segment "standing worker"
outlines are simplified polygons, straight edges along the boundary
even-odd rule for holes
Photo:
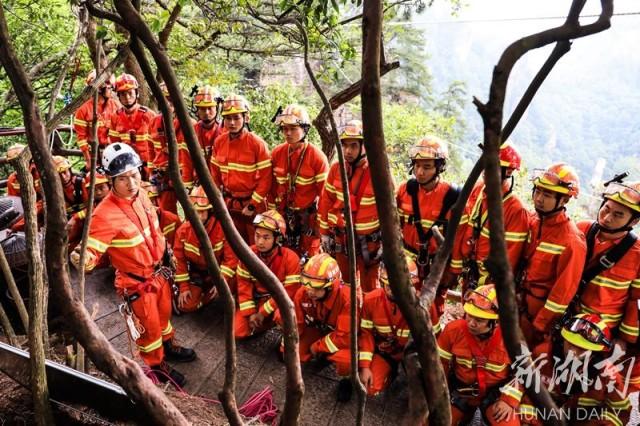
[[[140,191],[141,176],[139,170],[142,165],[139,155],[129,146],[122,143],[114,143],[106,147],[103,153],[102,164],[104,171],[112,180],[112,191],[97,207],[93,214],[90,228],[85,261],[85,266],[88,271],[92,270],[104,254],[109,255],[112,265],[116,271],[115,285],[118,295],[122,297],[126,307],[124,311],[130,313],[142,327],[130,327],[130,334],[137,337],[136,344],[142,359],[160,381],[165,382],[170,379],[182,388],[186,382],[185,377],[169,365],[166,361],[189,362],[197,357],[192,349],[179,346],[174,341],[174,330],[171,324],[171,288],[169,281],[171,274],[165,239],[159,226],[158,217],[144,191]],[[75,250],[70,256],[72,264],[78,266],[81,254]]]
[[[326,180],[328,168],[328,161],[326,156],[320,149],[308,142],[306,138],[311,126],[309,115],[305,108],[299,105],[292,104],[286,107],[282,113],[276,116],[275,124],[279,126],[286,142],[279,145],[272,152],[273,173],[274,177],[270,202],[270,208],[275,208],[285,219],[287,223],[287,246],[294,250],[301,256],[310,257],[320,252],[320,239],[317,227],[317,204]]]
[[[271,188],[272,176],[272,166],[271,159],[267,145],[264,140],[248,129],[250,114],[249,104],[243,96],[231,95],[222,103],[222,113],[224,125],[228,132],[222,134],[215,140],[214,149],[211,159],[211,174],[214,181],[220,188],[230,214],[238,231],[245,241],[252,244],[254,236],[253,217],[258,213],[266,211],[266,198]]]

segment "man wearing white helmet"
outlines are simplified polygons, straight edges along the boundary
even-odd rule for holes
[[[87,270],[93,269],[104,254],[108,254],[112,265],[116,270],[115,286],[118,293],[124,300],[132,315],[136,317],[141,325],[136,343],[141,357],[160,381],[166,382],[170,379],[178,385],[184,386],[186,378],[165,361],[189,362],[197,358],[194,350],[176,345],[173,339],[174,331],[171,324],[171,288],[168,279],[172,273],[167,266],[166,243],[154,208],[144,191],[139,191],[141,180],[139,168],[143,165],[141,159],[131,146],[123,143],[114,143],[105,148],[102,159],[102,170],[112,181],[111,193],[98,205],[93,215],[89,234],[85,264]],[[71,255],[71,261],[76,267],[79,263],[79,253],[75,251]]]

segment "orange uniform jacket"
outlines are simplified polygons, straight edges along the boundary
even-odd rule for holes
[[[211,128],[206,128],[202,120],[201,120],[196,123],[194,127],[198,141],[202,150],[205,156],[206,161],[209,162],[213,151],[214,142],[217,137],[222,133],[222,129],[218,123],[214,123]]]
[[[77,137],[77,143],[83,154],[88,166],[90,163],[90,142],[93,134],[92,130],[93,114],[93,98],[83,104],[77,111],[74,118],[73,124]],[[98,118],[97,122],[98,130],[97,134],[99,147],[108,145],[108,127],[111,117],[118,109],[118,103],[113,99],[110,98],[102,102],[99,99],[98,106]],[[100,157],[97,162],[101,162]]]
[[[234,198],[251,198],[250,203],[256,208],[263,205],[271,187],[272,164],[267,145],[260,137],[251,132],[243,131],[239,137],[231,140],[229,133],[223,133],[215,140],[214,151],[211,157],[211,173],[215,183],[222,188]]]
[[[477,363],[468,341],[469,337],[466,319],[459,319],[448,323],[438,338],[438,351],[447,377],[451,367],[457,379],[465,385],[472,385],[478,382]],[[509,380],[511,376],[510,366],[511,362],[501,336],[493,336],[483,341],[471,335],[486,357],[486,362],[484,370],[485,381],[487,390],[498,385],[505,384],[500,388],[501,394],[500,399],[516,409],[522,397],[521,387],[513,380]],[[493,333],[500,333],[500,326],[496,325]]]
[[[490,235],[488,217],[488,206],[483,182],[474,188],[465,207],[455,238],[450,267],[451,273],[458,274],[462,273],[463,261],[473,256],[476,260],[480,276],[479,285],[484,284],[488,276],[488,272],[484,266],[484,262],[489,255],[490,247]],[[527,239],[529,227],[529,214],[516,194],[511,193],[503,197],[504,224],[508,258],[514,274],[523,252],[524,245]],[[479,228],[479,235],[474,243],[474,228]]]
[[[410,330],[398,306],[389,300],[383,288],[378,288],[365,295],[361,313],[360,328],[361,333],[359,343],[359,368],[369,368],[375,352],[387,354],[397,361],[402,359],[404,349],[409,338]]]
[[[396,198],[405,247],[405,252],[415,260],[420,249],[420,241],[415,224],[408,222],[414,213],[412,198],[407,191],[407,182],[403,182],[399,187],[396,194]],[[427,191],[419,185],[418,198],[422,228],[426,234],[438,218],[442,209],[445,196],[450,189],[451,185],[447,182],[439,181],[433,190]],[[437,248],[437,244],[434,237],[430,239],[428,250],[428,254],[435,254]],[[450,216],[449,212],[446,217]]]
[[[277,308],[277,304],[271,295],[268,288],[253,277],[242,262],[239,262],[237,270],[238,279],[237,277],[239,311],[243,316],[247,317],[257,312],[258,308],[260,313],[266,317],[271,315]],[[300,285],[300,260],[296,253],[285,247],[277,247],[271,257],[264,262],[277,277],[284,286],[287,293],[292,301]],[[254,253],[259,255],[257,248],[254,244],[251,248]],[[261,299],[265,302],[259,307],[256,301]]]
[[[153,163],[153,168],[168,171],[169,165],[169,158],[167,141],[165,135],[163,118],[162,114],[158,114],[153,120],[151,138],[154,150]],[[180,126],[179,120],[174,118],[173,122],[178,150],[178,160],[182,181],[187,188],[193,187],[193,177],[194,171],[192,162],[182,130]],[[196,122],[192,120],[192,124]]]
[[[371,234],[379,229],[379,222],[373,188],[370,178],[370,170],[366,158],[358,163],[355,168],[347,164],[347,171],[349,178],[349,188],[352,201],[351,206],[354,211],[354,217],[353,221],[356,234],[361,235]],[[343,212],[344,203],[339,165],[336,161],[331,167],[319,203],[318,211],[319,229],[321,235],[330,235],[330,228],[344,228],[345,224]],[[364,191],[359,207],[354,205],[357,191]],[[361,185],[366,185],[364,189],[360,189]]]
[[[289,144],[285,143],[277,146],[272,152],[273,178],[269,207],[283,212],[286,207],[296,210],[308,208],[318,199],[323,189],[329,167],[326,155],[319,149],[308,142],[304,142],[291,153]]]
[[[176,260],[176,269],[175,282],[179,285],[181,293],[189,290],[190,275],[189,274],[189,265],[201,271],[207,271],[207,265],[204,255],[200,250],[200,244],[191,224],[187,221],[182,224],[177,230],[173,249]],[[223,231],[219,221],[214,218],[210,218],[205,224],[205,228],[213,247],[215,257],[219,264],[222,273],[227,282],[235,277],[238,261],[233,251],[224,237]]]
[[[9,176],[7,180],[7,195],[12,196],[21,196],[20,186],[17,175],[17,172],[12,172]],[[40,195],[39,195],[41,187],[40,177],[34,163],[30,166],[30,170],[34,181],[34,187],[36,192],[36,196],[40,199]]]
[[[176,231],[181,225],[181,221],[179,216],[167,210],[157,207],[156,206],[156,210],[159,218],[159,224],[168,246],[173,247],[175,239]]]
[[[304,287],[299,288],[295,295],[294,302],[299,335],[303,334],[304,328],[319,325],[327,327],[330,331],[324,336],[312,344],[312,349],[316,352],[333,354],[342,349],[350,350],[350,287],[334,283],[330,292],[322,301],[314,301],[308,297]]]
[[[138,196],[130,200],[118,197],[112,192],[99,203],[93,214],[89,234],[87,249],[94,256],[86,270],[92,270],[99,261],[101,256],[106,253],[110,256],[111,263],[116,270],[115,287],[120,290],[137,289],[141,282],[126,273],[134,274],[145,279],[151,278],[165,251],[166,243],[159,225],[158,217],[149,199],[140,191]]]
[[[586,254],[586,245],[584,237],[568,216],[564,210],[543,220],[537,215],[532,215],[531,220],[530,234],[525,253],[527,264],[525,271],[525,277],[521,285],[526,294],[526,301],[528,313],[535,329],[542,332],[549,332],[554,322],[562,316],[577,291],[582,273]]]
[[[149,168],[153,168],[153,146],[151,138],[152,126],[153,120],[156,114],[145,106],[138,105],[131,114],[123,108],[118,109],[115,114],[111,115],[109,127],[109,143],[120,142],[127,143],[133,147],[139,155],[144,165]]]
[[[636,341],[639,333],[638,322],[638,299],[640,299],[640,241],[636,241],[626,254],[610,269],[606,269],[585,285],[582,291],[578,308],[580,312],[599,314],[613,330],[618,328],[620,337],[631,343]],[[601,255],[612,247],[620,242],[620,240],[599,242],[596,237],[592,258],[588,260],[588,266],[598,261]],[[578,229],[586,235],[593,221],[584,221],[577,224]]]

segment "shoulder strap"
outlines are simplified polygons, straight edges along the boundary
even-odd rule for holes
[[[407,182],[406,186],[407,192],[410,196],[412,201],[412,206],[413,214],[411,220],[412,220],[417,232],[419,240],[422,246],[426,245],[428,238],[422,226],[421,222],[421,218],[419,202],[418,197],[419,188],[419,184],[415,178],[410,178]]]
[[[74,205],[78,206],[82,204],[83,202],[83,193],[84,175],[80,174],[74,176],[74,202],[73,200]]]
[[[583,273],[582,278],[583,283],[588,283],[599,274],[615,265],[630,249],[634,245],[638,238],[631,230],[619,243],[607,251],[599,258],[597,263],[588,268],[587,267]],[[594,222],[587,234],[588,249],[590,258],[595,242],[595,234],[597,230],[594,233],[593,229],[597,227],[597,222]],[[589,235],[593,232],[593,236],[593,240],[589,241]]]
[[[446,233],[446,227],[448,223],[446,216],[457,200],[461,191],[460,188],[455,185],[451,184],[448,190],[443,199],[443,204],[437,219],[433,226],[442,225]],[[433,228],[430,228],[426,236],[429,241],[433,234]]]

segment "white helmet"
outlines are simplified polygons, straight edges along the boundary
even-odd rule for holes
[[[142,162],[139,156],[130,145],[122,143],[112,143],[105,148],[102,155],[102,166],[104,173],[110,177],[115,177],[131,170],[136,169],[142,166]]]

